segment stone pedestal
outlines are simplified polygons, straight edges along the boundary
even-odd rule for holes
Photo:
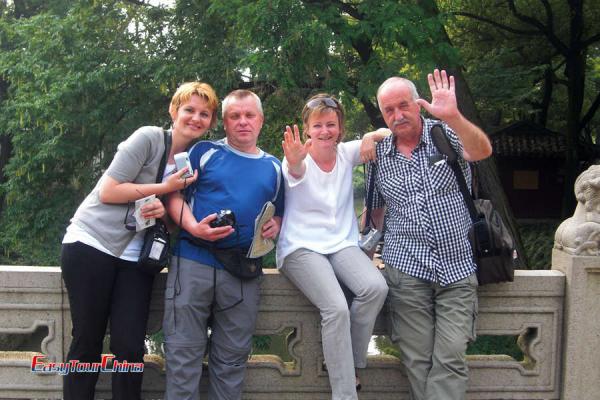
[[[600,397],[600,263],[600,257],[573,255],[554,248],[552,256],[552,269],[564,272],[566,279],[566,290],[564,312],[564,320],[562,384],[562,394],[561,399],[596,400]]]

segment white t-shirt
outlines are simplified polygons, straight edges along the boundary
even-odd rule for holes
[[[285,210],[276,252],[277,268],[281,267],[286,256],[298,249],[303,248],[323,254],[332,254],[344,248],[358,245],[358,227],[354,207],[352,176],[353,167],[362,163],[360,159],[360,140],[338,144],[335,167],[328,173],[320,169],[310,155],[305,158],[306,171],[299,180],[289,174],[289,166],[285,158],[283,162],[283,175],[286,183],[285,198]]]

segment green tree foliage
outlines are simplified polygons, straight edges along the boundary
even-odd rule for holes
[[[6,98],[1,104],[0,125],[12,141],[13,154],[4,171],[8,179],[3,188],[6,204],[2,218],[0,242],[7,256],[25,263],[56,263],[59,245],[65,228],[77,205],[90,190],[112,158],[117,144],[141,124],[160,124],[166,122],[166,111],[162,117],[155,110],[164,106],[168,89],[161,93],[162,82],[154,81],[154,72],[160,69],[160,59],[154,56],[152,36],[163,34],[148,17],[140,14],[137,7],[114,1],[76,2],[64,16],[49,11],[18,20],[2,19],[2,39],[11,48],[0,55],[0,75],[10,83]]]
[[[450,18],[449,12],[469,12],[483,17],[499,19],[496,7],[506,2],[443,1],[341,0],[177,0],[172,8],[154,6],[144,0],[88,0],[66,1],[17,0],[0,2],[0,200],[0,247],[7,263],[57,264],[60,241],[69,218],[111,160],[118,144],[140,125],[168,125],[167,105],[170,95],[180,82],[198,79],[211,83],[222,98],[231,89],[248,88],[257,92],[264,101],[266,121],[259,144],[268,151],[281,156],[281,135],[286,124],[298,123],[303,101],[316,92],[331,92],[341,99],[347,111],[348,138],[383,125],[375,100],[376,87],[387,77],[400,74],[415,80],[422,96],[429,97],[425,76],[434,66],[452,68],[459,81],[459,100],[470,119],[478,117],[461,66],[474,86],[478,108],[484,110],[484,126],[500,108],[504,120],[517,115],[519,109],[536,110],[531,104],[544,101],[544,81],[540,77],[552,66],[554,86],[564,81],[559,58],[549,44],[533,47],[533,38],[524,38],[520,46],[513,36],[473,24],[474,18]],[[597,85],[599,70],[597,47],[587,46],[587,82]],[[550,101],[549,121],[560,120],[559,104],[567,104],[565,90],[555,89],[553,93],[564,93]],[[589,1],[582,10],[588,22],[598,11]],[[586,90],[583,104],[591,110],[596,102],[591,90]],[[555,28],[561,26],[565,6],[555,11]],[[535,4],[547,4],[547,0],[530,1],[521,2],[534,11]],[[598,121],[590,119],[585,128],[593,133]],[[222,136],[220,127],[212,137]],[[454,44],[461,49],[462,61]]]
[[[0,20],[3,22],[7,20],[17,20],[30,17],[39,13],[52,10],[57,13],[64,13],[66,2],[62,1],[46,2],[38,0],[14,0],[11,2],[4,0],[0,2]],[[0,183],[6,182],[5,171],[5,167],[12,153],[12,139],[9,132],[0,132]],[[7,32],[0,31],[0,51],[3,52],[13,50],[13,45],[10,41],[10,35],[3,35]],[[7,98],[9,83],[8,79],[0,77],[0,102]],[[0,214],[4,205],[4,195],[0,193]]]
[[[317,90],[325,90],[348,98],[347,103],[356,98],[373,125],[381,125],[382,121],[374,101],[374,93],[378,85],[387,77],[402,72],[422,82],[422,71],[429,71],[443,53],[447,59],[457,60],[456,54],[449,44],[435,40],[442,26],[438,15],[429,16],[417,5],[406,2],[380,1],[369,0],[357,2],[278,0],[260,0],[252,2],[238,1],[213,2],[207,15],[210,19],[215,13],[228,23],[231,33],[244,50],[244,56],[239,60],[238,69],[248,72],[249,80],[269,91],[282,90],[282,95],[286,95],[288,91],[300,92],[305,97]]]
[[[313,93],[325,91],[336,94],[344,102],[349,116],[349,137],[382,123],[374,98],[376,87],[388,76],[401,73],[416,80],[425,94],[424,74],[442,58],[445,62],[457,62],[456,52],[447,41],[437,40],[443,28],[441,17],[416,4],[369,0],[360,2],[281,0],[237,1],[179,0],[172,11],[149,6],[141,1],[99,1],[57,2],[57,8],[45,9],[34,2],[29,3],[35,11],[25,19],[3,18],[1,33],[9,47],[0,57],[0,75],[10,83],[7,99],[1,103],[5,133],[14,149],[11,160],[2,170],[10,177],[3,187],[7,206],[3,212],[0,242],[9,258],[32,263],[56,263],[60,238],[70,216],[111,159],[117,144],[139,125],[165,123],[166,96],[180,81],[201,79],[212,83],[221,95],[234,88],[251,88],[263,97],[267,119],[259,145],[277,155],[281,155],[281,133],[285,125],[299,122],[298,115],[304,100]]]
[[[267,118],[259,144],[277,155],[281,155],[281,135],[285,125],[299,122],[299,113],[305,99],[317,92],[331,92],[341,99],[349,116],[349,138],[383,124],[374,96],[377,86],[388,76],[401,73],[417,80],[423,91],[427,93],[423,72],[431,69],[441,57],[447,62],[457,62],[457,53],[448,42],[436,40],[441,31],[442,24],[440,15],[430,15],[417,4],[370,0],[357,2],[295,0],[219,1],[179,1],[176,7],[178,18],[177,29],[189,36],[203,40],[178,40],[182,45],[181,59],[190,59],[190,55],[204,55],[207,48],[219,55],[217,64],[209,68],[205,60],[197,59],[198,68],[209,81],[218,83],[221,91],[242,87],[251,88],[263,98]]]

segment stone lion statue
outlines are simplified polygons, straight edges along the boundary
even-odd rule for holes
[[[578,203],[573,216],[563,221],[556,231],[554,247],[570,254],[579,255],[600,255],[600,165],[593,165],[581,174],[577,179],[574,186],[575,194]]]

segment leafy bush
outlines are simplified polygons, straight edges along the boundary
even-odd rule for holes
[[[554,242],[554,235],[560,223],[558,220],[530,221],[522,221],[519,221],[519,229],[528,262],[527,269],[551,269],[551,255]]]

